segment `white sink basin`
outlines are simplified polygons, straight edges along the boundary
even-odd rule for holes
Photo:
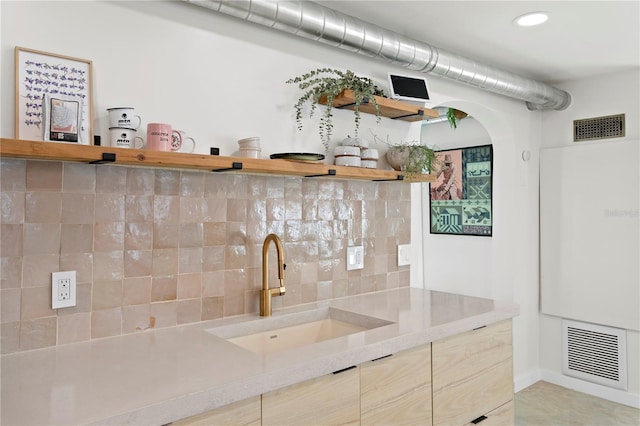
[[[314,310],[265,318],[236,324],[208,329],[206,331],[252,352],[265,355],[289,350],[387,325],[392,324],[388,321],[334,308],[325,308]]]

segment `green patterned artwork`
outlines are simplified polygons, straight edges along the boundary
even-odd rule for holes
[[[492,145],[480,146],[450,150],[438,151],[439,168],[436,173],[437,177],[436,183],[430,183],[430,233],[436,234],[492,236],[492,184],[493,160]]]

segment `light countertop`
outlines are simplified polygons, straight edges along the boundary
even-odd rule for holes
[[[260,318],[255,314],[161,329],[13,354],[3,355],[1,367],[1,421],[2,425],[87,424],[110,424],[161,425],[233,402],[326,374],[373,359],[516,316],[519,310],[516,304],[412,288],[402,288],[315,303],[274,311],[274,317],[317,308],[332,307],[386,320],[392,324],[325,341],[301,348],[264,356],[252,353],[206,331],[210,328],[254,321]]]

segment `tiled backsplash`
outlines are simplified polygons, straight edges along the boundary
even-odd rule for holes
[[[397,245],[410,242],[410,184],[200,172],[12,159],[1,159],[1,343],[2,353],[28,350],[253,312],[257,312],[261,280],[262,242],[268,233],[275,233],[283,240],[286,265],[286,295],[273,300],[274,308],[409,285],[409,267],[397,268]],[[77,307],[51,310],[51,272],[77,270]],[[365,245],[365,269],[346,272],[346,248],[350,245]],[[277,285],[274,248],[270,258],[271,287]]]

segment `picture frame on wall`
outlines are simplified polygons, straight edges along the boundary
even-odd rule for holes
[[[36,50],[15,46],[15,135],[16,139],[39,141],[51,141],[73,143],[88,145],[92,144],[93,136],[92,64],[91,60],[83,59]]]
[[[430,234],[437,234],[485,236],[491,236],[493,219],[492,202],[493,153],[492,145],[479,146],[437,151],[438,167],[436,174],[436,181],[430,184],[429,198],[430,224]]]

